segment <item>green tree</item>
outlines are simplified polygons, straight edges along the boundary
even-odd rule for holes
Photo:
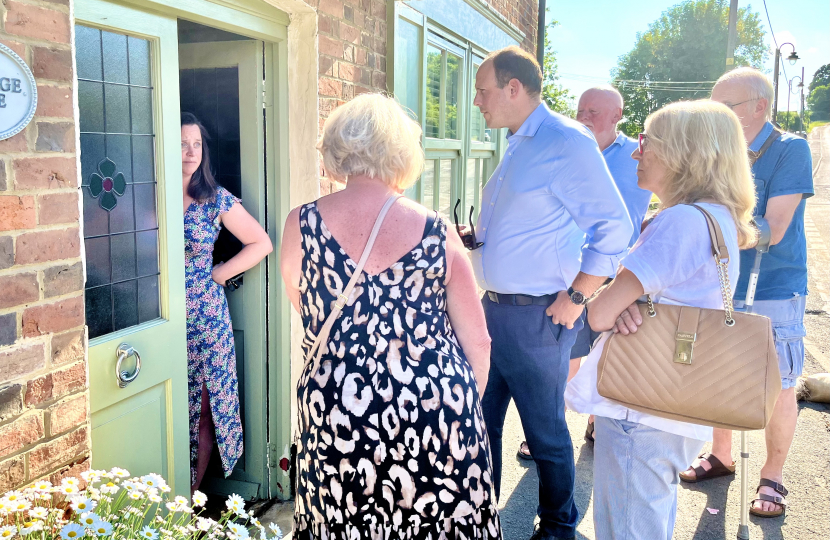
[[[646,32],[637,34],[637,41],[632,50],[620,58],[617,67],[612,70],[613,84],[619,89],[625,100],[624,118],[619,127],[629,135],[633,136],[642,131],[644,122],[649,113],[668,103],[683,99],[698,99],[708,97],[713,84],[725,71],[726,52],[728,29],[729,2],[725,0],[685,0],[663,12],[657,20],[650,24]],[[765,34],[758,15],[747,8],[739,8],[737,23],[737,43],[734,56],[736,66],[761,66],[766,54]]]
[[[811,118],[811,112],[808,110],[804,110],[804,124],[802,124],[802,119],[798,111],[778,111],[777,122],[785,131],[806,131],[806,125],[809,125]]]
[[[550,109],[570,117],[575,117],[576,113],[574,106],[574,98],[572,94],[558,82],[560,78],[558,71],[558,66],[550,35],[554,28],[559,24],[558,21],[553,21],[548,24],[545,34],[545,51],[543,61],[542,97]]]
[[[808,87],[809,92],[811,92],[816,88],[820,86],[830,86],[830,64],[825,64],[818,69],[815,73],[811,82]]]
[[[807,102],[812,114],[812,120],[830,120],[830,85],[826,86],[819,86],[813,89],[807,98]]]

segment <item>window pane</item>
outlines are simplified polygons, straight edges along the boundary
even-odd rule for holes
[[[440,160],[440,181],[439,202],[438,211],[444,216],[449,217],[450,213],[452,201],[452,168],[453,160]]]
[[[150,62],[150,53],[149,44],[146,40],[128,37],[129,55],[129,72],[130,84],[135,85],[150,86],[150,71],[151,67]]]
[[[83,79],[89,79],[99,81],[103,80],[102,69],[101,34],[100,30],[77,25],[75,29],[76,51],[76,61],[78,78]]]
[[[127,86],[104,84],[105,102],[105,128],[108,133],[130,133],[129,102],[129,89]]]
[[[444,94],[446,114],[445,127],[445,138],[454,139],[459,139],[458,122],[458,113],[457,109],[461,70],[460,71],[461,59],[448,53],[447,57],[445,93]]]
[[[128,184],[123,195],[118,198],[117,205],[109,212],[110,220],[110,234],[135,231],[135,227],[132,196],[132,186]]]
[[[127,65],[127,37],[124,35],[103,31],[102,32],[103,69],[104,75],[104,81],[126,84],[128,82]]]
[[[423,199],[422,204],[429,209],[434,209],[434,201],[435,169],[437,160],[427,160],[425,163],[425,167],[422,179],[423,189]]]
[[[85,250],[87,275],[86,288],[94,287],[111,282],[110,263],[110,249],[108,236],[94,238],[89,238],[85,240]]]
[[[419,119],[420,101],[421,75],[422,66],[420,62],[421,56],[421,28],[399,18],[398,33],[396,37],[395,58],[395,93],[400,103],[412,113],[415,119]]]
[[[160,317],[159,295],[158,286],[159,288],[159,279],[157,275],[145,278],[138,279],[138,303],[139,323],[156,319]]]
[[[79,118],[80,131],[85,132],[104,132],[103,84],[95,82],[79,81],[78,86],[78,92],[79,108],[83,113]]]
[[[138,312],[138,302],[136,288],[137,284],[134,279],[129,281],[112,285],[114,320],[114,329],[118,330],[136,325],[139,321]]]
[[[465,183],[465,204],[464,213],[465,217],[469,215],[469,207],[477,204],[476,196],[478,180],[480,177],[479,169],[481,161],[480,159],[468,159]]]
[[[120,281],[136,277],[136,258],[135,233],[123,234],[111,236],[112,264],[112,281]]]
[[[482,129],[484,122],[483,117],[478,107],[473,104],[475,100],[476,90],[474,82],[476,73],[479,67],[478,65],[474,65],[473,70],[473,82],[471,85],[470,111],[471,119],[471,132],[470,136],[471,140],[480,142],[483,141],[483,136]]]
[[[112,306],[111,285],[106,285],[90,289],[86,289],[85,294],[85,303],[86,321],[89,331],[89,338],[92,339],[104,335],[113,331],[112,318]]]
[[[425,133],[426,136],[435,138],[439,137],[440,110],[440,88],[442,65],[442,54],[440,50],[432,46],[428,46],[427,51],[427,69],[426,92],[427,103],[426,104]]]

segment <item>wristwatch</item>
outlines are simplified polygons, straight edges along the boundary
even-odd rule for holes
[[[567,289],[567,293],[570,298],[571,302],[576,305],[582,306],[586,305],[588,301],[588,297],[585,296],[582,292],[574,290],[572,286]]]

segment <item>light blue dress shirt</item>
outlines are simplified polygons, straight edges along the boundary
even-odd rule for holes
[[[634,229],[633,233],[629,242],[629,247],[633,246],[640,235],[641,227],[652,196],[651,192],[638,187],[637,168],[637,161],[630,156],[638,147],[638,142],[620,133],[612,144],[602,151],[607,166],[615,182],[625,204]]]
[[[538,296],[567,290],[580,270],[590,275],[613,276],[626,252],[633,228],[624,203],[590,131],[579,123],[551,111],[543,102],[525,121],[515,134],[508,134],[508,146],[502,160],[484,188],[480,215],[476,227],[476,237],[485,244],[471,254],[478,285],[483,289],[506,294],[524,294]]]

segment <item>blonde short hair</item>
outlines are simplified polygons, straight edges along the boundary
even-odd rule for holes
[[[645,128],[648,138],[648,147],[670,171],[664,197],[661,203],[662,207],[693,203],[702,200],[711,200],[728,208],[736,223],[740,248],[748,247],[755,238],[756,232],[751,223],[756,200],[754,185],[747,154],[745,137],[738,117],[725,105],[708,100],[673,102],[653,113],[646,119]]]
[[[424,153],[421,144],[421,126],[409,117],[402,107],[393,98],[378,94],[362,94],[334,110],[324,124],[323,133],[316,147],[321,154],[326,172],[336,180],[345,181],[351,176],[363,174],[381,180],[392,188],[402,190],[410,186],[417,180],[423,169]]]
[[[767,120],[771,119],[772,111],[774,90],[771,82],[767,76],[757,69],[750,67],[741,67],[727,72],[718,79],[715,85],[725,82],[736,82],[745,86],[749,89],[750,95],[749,99],[765,99],[767,103],[765,114]]]

